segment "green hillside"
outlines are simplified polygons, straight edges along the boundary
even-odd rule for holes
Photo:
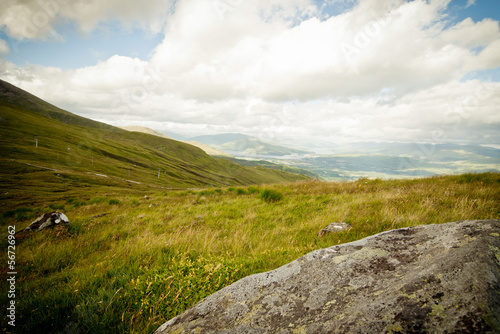
[[[199,148],[180,142],[147,134],[127,131],[75,115],[51,105],[40,99],[5,82],[0,82],[0,146],[2,154],[0,158],[0,180],[3,188],[11,189],[11,193],[31,185],[38,191],[68,191],[72,188],[96,185],[134,190],[143,190],[151,187],[166,188],[195,188],[215,186],[243,185],[284,182],[305,179],[305,176],[260,167],[256,168],[245,167],[223,159],[216,159],[209,156]]]

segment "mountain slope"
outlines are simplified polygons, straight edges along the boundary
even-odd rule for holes
[[[254,138],[247,138],[234,141],[223,144],[220,148],[226,151],[231,152],[235,152],[246,155],[263,156],[281,156],[297,154],[307,154],[308,152],[275,144],[271,143],[264,142],[258,139]]]
[[[204,144],[194,141],[189,141],[179,140],[180,141],[192,145],[201,149],[206,153],[211,156],[220,157],[226,157],[228,158],[233,156],[224,152],[216,149]],[[162,132],[151,129],[147,127],[137,126],[124,126],[126,127],[119,127],[128,131],[133,131],[146,133],[169,139],[175,139],[167,135]]]
[[[128,131],[135,132],[140,132],[149,134],[164,138],[170,139],[174,139],[159,131],[146,127],[141,126],[137,126],[131,125],[133,126],[128,126],[118,127],[120,128]]]
[[[206,135],[198,136],[190,138],[190,140],[196,141],[207,145],[214,146],[219,146],[229,142],[237,141],[238,140],[251,138],[251,137],[243,134],[233,133],[224,133],[226,134]]]
[[[233,156],[225,152],[211,147],[212,146],[207,145],[194,141],[182,141],[185,143],[192,145],[201,149],[210,156],[219,157],[231,158]]]
[[[59,121],[68,124],[77,125],[108,130],[115,129],[110,125],[88,119],[71,113],[55,106],[21,89],[7,82],[0,80],[0,98],[2,105],[6,104],[10,104],[20,109],[28,110]]]
[[[77,116],[54,106],[12,85],[0,81],[0,146],[2,153],[0,160],[2,187],[17,187],[21,183],[36,184],[38,188],[49,188],[65,189],[69,186],[95,185],[95,184],[129,188],[151,186],[175,188],[240,185],[283,182],[304,179],[299,175],[263,168],[248,168],[223,159],[214,159],[198,148],[177,141],[137,132],[131,132]]]
[[[257,138],[241,134],[228,133],[230,134],[208,135],[200,136],[192,138],[191,139],[235,155],[271,156],[281,156],[297,154],[308,154],[309,152],[293,148],[283,146],[272,143],[262,141]]]

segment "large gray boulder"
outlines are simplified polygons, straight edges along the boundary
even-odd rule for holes
[[[155,334],[174,333],[397,333],[500,333],[500,220],[482,220],[418,226],[390,231],[354,242],[315,251],[273,271],[249,276],[209,296],[193,307],[159,327]]]

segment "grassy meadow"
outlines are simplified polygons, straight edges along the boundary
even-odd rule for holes
[[[70,192],[37,193],[29,205],[29,194],[16,193],[0,212],[2,253],[1,262],[7,264],[7,226],[14,224],[18,232],[40,214],[56,210],[64,212],[70,220],[70,228],[21,233],[16,236],[16,333],[151,333],[160,325],[210,294],[248,275],[277,268],[311,251],[355,240],[387,230],[415,225],[441,223],[470,219],[500,219],[500,173],[483,173],[410,180],[374,180],[362,179],[353,182],[333,183],[311,180],[277,185],[213,188],[198,190],[173,190],[142,188],[134,192],[108,186],[81,187]],[[318,231],[332,222],[344,222],[353,225],[351,230],[318,238]],[[2,305],[8,305],[5,264],[1,279],[2,291],[0,298]],[[2,317],[2,331],[10,331],[6,318]]]

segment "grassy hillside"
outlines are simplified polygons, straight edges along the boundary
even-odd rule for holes
[[[151,333],[161,324],[211,293],[249,274],[273,269],[313,250],[355,240],[387,230],[420,224],[429,224],[471,219],[500,218],[500,173],[484,173],[411,180],[359,180],[355,182],[335,183],[308,181],[261,187],[235,187],[171,191],[150,189],[147,194],[121,192],[110,186],[108,191],[92,194],[83,188],[71,198],[60,197],[57,192],[47,193],[43,203],[18,206],[2,213],[0,219],[2,233],[1,248],[7,250],[6,227],[15,225],[17,232],[28,225],[37,215],[55,209],[65,212],[71,223],[69,230],[50,230],[33,233],[22,233],[16,236],[16,269],[18,273],[16,284],[17,316],[16,333]],[[318,239],[318,231],[332,222],[345,222],[353,225],[351,230]],[[7,304],[6,268],[2,270],[0,303]],[[7,264],[7,252],[3,251],[0,260]],[[2,317],[2,330],[10,329]],[[35,175],[43,170],[30,170]]]
[[[131,191],[147,189],[151,187],[164,188],[187,188],[274,183],[304,179],[304,176],[263,168],[252,168],[244,167],[226,160],[212,158],[198,148],[177,141],[137,132],[131,132],[77,116],[49,104],[32,95],[4,82],[0,82],[0,146],[2,154],[0,158],[2,197],[7,192],[14,195],[17,190],[31,185],[34,192],[50,189],[56,189],[61,192],[68,191],[75,187],[101,186],[118,188]]]

